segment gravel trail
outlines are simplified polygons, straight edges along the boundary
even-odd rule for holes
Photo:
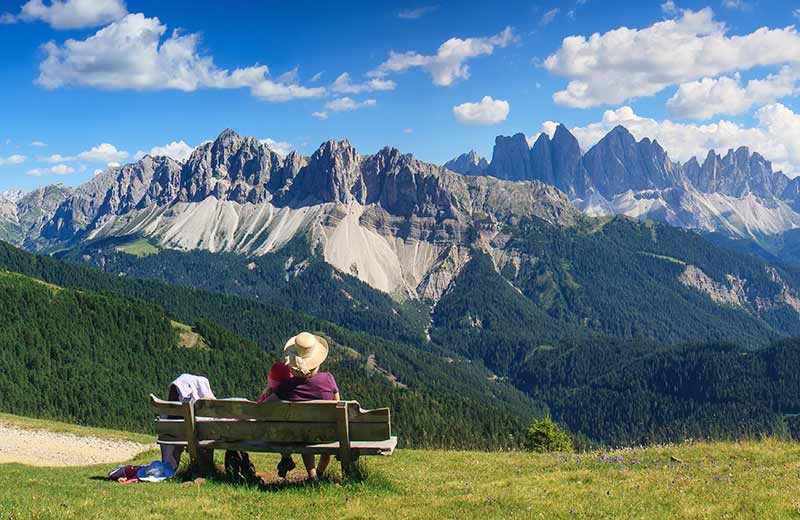
[[[127,441],[111,440],[95,437],[53,432],[45,430],[25,429],[5,424],[0,424],[0,463],[19,463],[33,466],[52,467],[75,466],[122,462],[129,460],[140,453],[154,448],[154,446]]]

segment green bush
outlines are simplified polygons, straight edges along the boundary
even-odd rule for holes
[[[525,447],[528,451],[532,451],[541,453],[548,452],[573,452],[573,444],[569,434],[564,431],[548,416],[534,421],[530,426],[525,437]]]

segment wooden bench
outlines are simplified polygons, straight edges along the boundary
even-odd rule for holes
[[[358,457],[373,455],[390,456],[397,445],[397,438],[391,435],[390,412],[388,408],[362,410],[356,401],[313,401],[299,402],[271,401],[260,403],[245,400],[201,399],[194,402],[164,401],[151,394],[149,398],[152,410],[157,414],[156,431],[159,445],[185,446],[189,453],[194,470],[202,475],[211,471],[214,449],[260,452],[335,455],[341,463],[343,476],[348,479],[356,473]]]

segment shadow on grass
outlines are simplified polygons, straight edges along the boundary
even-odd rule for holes
[[[335,489],[360,490],[370,493],[402,494],[403,490],[394,482],[390,480],[380,472],[371,471],[368,465],[360,461],[359,478],[344,480],[338,471],[334,470],[318,481],[309,481],[302,470],[290,473],[286,478],[281,478],[274,472],[256,472],[255,476],[246,479],[233,477],[225,472],[222,466],[215,464],[213,470],[210,474],[200,477],[195,474],[187,464],[183,464],[173,477],[164,482],[186,487],[193,486],[200,486],[207,482],[228,486],[249,488],[268,493],[278,493],[290,491]],[[87,478],[93,481],[102,481],[117,484],[114,480],[101,475],[94,475]]]
[[[370,471],[367,465],[362,463],[359,473],[359,478],[348,480],[343,479],[339,473],[335,471],[330,472],[322,479],[315,481],[308,480],[303,472],[298,471],[289,474],[286,478],[282,478],[273,472],[257,472],[253,478],[246,479],[233,477],[225,472],[220,466],[215,465],[212,473],[202,478],[207,481],[222,485],[246,487],[269,493],[277,493],[295,490],[345,489],[349,490],[358,489],[373,493],[401,494],[403,490],[379,472]],[[186,486],[198,481],[188,467],[182,467],[172,480]]]

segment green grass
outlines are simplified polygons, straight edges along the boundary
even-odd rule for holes
[[[272,484],[264,489],[214,481],[195,486],[176,482],[124,485],[99,479],[112,465],[71,468],[35,468],[18,465],[0,466],[0,519],[35,518],[282,518],[648,518],[790,518],[800,516],[800,449],[793,443],[769,440],[734,443],[695,443],[573,455],[550,454],[457,452],[400,450],[393,457],[368,459],[369,477],[363,483],[343,484],[336,478],[317,487]],[[273,474],[277,456],[255,455],[257,470]],[[141,464],[157,457],[155,450],[136,459]],[[22,425],[36,426],[44,423],[20,419]],[[102,436],[108,431],[84,430]]]
[[[132,242],[116,246],[115,250],[120,252],[129,254],[138,257],[142,257],[158,253],[159,249],[143,237]]]
[[[191,326],[172,320],[170,321],[174,329],[178,332],[179,338],[179,346],[183,348],[198,348],[202,350],[209,350],[210,347],[204,338],[199,334],[193,330]]]

